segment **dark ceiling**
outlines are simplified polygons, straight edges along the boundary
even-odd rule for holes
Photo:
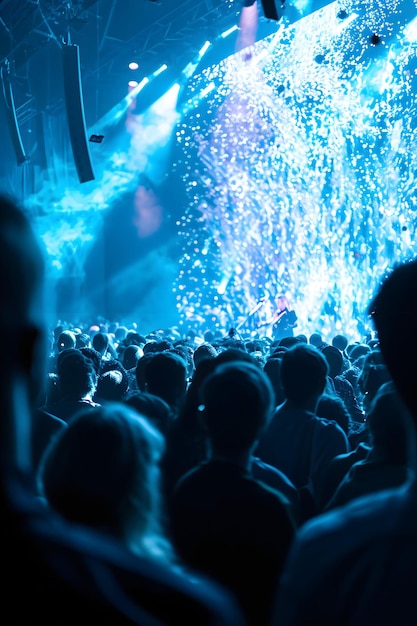
[[[79,45],[84,104],[87,127],[92,126],[127,94],[127,82],[133,78],[139,81],[153,72],[164,63],[179,72],[195,58],[204,42],[217,40],[202,62],[207,65],[216,62],[234,51],[236,34],[225,41],[217,39],[222,32],[239,23],[243,0],[0,0],[0,67],[6,62],[10,68],[18,122],[22,131],[34,132],[28,126],[40,112],[62,113],[64,106],[61,49],[63,40]],[[280,0],[291,21],[299,18],[294,7],[304,4],[310,13],[333,0],[311,0],[307,3],[298,3],[293,0]],[[265,19],[262,4],[258,2],[259,23],[256,38],[260,39],[276,29],[276,22]],[[415,0],[404,0],[397,8],[398,18],[397,27],[416,12]],[[368,5],[383,6],[385,0],[345,0],[353,11],[364,13]],[[134,76],[128,68],[128,63],[135,59],[140,65]],[[265,6],[275,0],[263,0]]]
[[[95,101],[96,113],[101,115],[125,95],[127,81],[134,76],[128,69],[128,63],[134,59],[141,65],[134,78],[139,79],[151,73],[163,63],[183,67],[193,58],[206,40],[211,39],[238,22],[242,4],[241,0],[69,0],[0,0],[0,63],[8,60],[14,80],[14,87],[20,124],[33,113],[33,93],[37,83],[45,81],[45,74],[49,73],[48,82],[49,109],[58,105],[50,86],[54,81],[54,73],[61,71],[57,61],[62,40],[78,44],[80,49],[81,71],[87,108],[90,100]]]

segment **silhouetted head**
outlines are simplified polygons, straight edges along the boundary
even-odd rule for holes
[[[57,351],[60,352],[67,349],[72,349],[76,347],[76,337],[75,333],[69,330],[64,330],[59,336],[57,342]]]
[[[100,375],[97,382],[97,386],[94,398],[95,402],[102,404],[108,402],[119,402],[123,400],[128,390],[128,379],[125,372],[124,374],[119,368],[115,370],[110,370],[106,371]]]
[[[295,405],[300,406],[322,395],[324,389],[326,384],[328,372],[328,366],[324,357],[318,349],[310,345],[301,343],[286,351],[282,356],[281,369],[281,379],[285,397]]]
[[[207,377],[201,388],[201,400],[204,407],[203,414],[209,437],[213,451],[226,455],[245,453],[251,450],[256,443],[271,417],[274,406],[274,393],[269,379],[259,366],[245,361],[233,361],[218,366],[211,375]]]
[[[142,350],[138,345],[131,344],[125,348],[122,358],[122,363],[125,369],[127,370],[135,368],[139,359],[143,354]]]
[[[164,400],[172,407],[178,408],[182,403],[184,398],[187,386],[187,365],[183,358],[176,354],[171,352],[159,352],[152,355],[152,356],[146,364],[145,370],[146,384],[146,391],[160,397]]]
[[[317,415],[322,418],[336,422],[342,429],[348,436],[350,432],[350,424],[351,420],[349,412],[344,402],[339,396],[323,394],[320,399],[317,406]]]
[[[321,350],[327,362],[329,369],[329,373],[328,375],[332,378],[334,378],[340,374],[343,368],[343,356],[340,350],[334,346],[326,345]]]
[[[95,334],[92,340],[92,346],[99,354],[103,356],[106,354],[108,347],[109,342],[109,338],[107,334],[105,333],[100,332]]]
[[[366,356],[371,351],[371,347],[367,344],[356,344],[349,346],[348,353],[349,359],[352,363],[356,363],[361,358]]]
[[[173,420],[173,416],[170,407],[162,398],[146,392],[140,392],[129,395],[124,402],[140,414],[146,417],[161,433],[166,434],[169,426]]]
[[[44,290],[44,261],[40,245],[36,238],[27,218],[11,199],[0,195],[0,327],[2,331],[2,352],[8,356],[0,361],[0,401],[7,406],[7,416],[3,408],[0,430],[0,436],[3,452],[14,458],[16,449],[25,447],[26,451],[21,453],[26,457],[24,464],[28,466],[27,441],[23,441],[25,432],[29,435],[29,425],[24,416],[45,391],[47,343]],[[10,409],[13,395],[15,401],[19,397],[20,411],[13,415]],[[20,432],[21,440],[13,444],[14,432]],[[15,393],[19,384],[19,396]]]
[[[318,333],[314,333],[310,335],[309,340],[309,344],[313,346],[318,347],[322,345],[323,344],[323,340],[321,335]]]
[[[193,359],[194,365],[196,368],[202,360],[215,358],[217,355],[217,350],[209,343],[203,343],[195,350],[193,354]]]
[[[39,489],[51,506],[67,519],[109,532],[120,538],[132,547],[139,549],[144,547],[146,538],[157,528],[159,521],[158,516],[159,474],[157,465],[163,450],[163,438],[144,417],[139,416],[133,409],[121,404],[109,404],[92,410],[82,411],[60,432],[47,449],[39,470]]]
[[[72,350],[66,350],[59,355],[58,364],[58,375],[60,392],[62,397],[77,400],[81,399],[88,395],[94,395],[96,389],[97,379],[97,375],[94,367],[92,361],[84,356],[79,350],[74,349]]]
[[[338,334],[333,337],[332,342],[332,346],[336,347],[338,349],[342,352],[345,351],[348,345],[348,339],[344,335]]]
[[[280,372],[281,368],[281,360],[278,356],[270,357],[266,362],[264,366],[264,371],[267,375],[271,383],[274,390],[275,398],[275,405],[278,405],[285,401],[285,397],[281,380],[281,376]]]
[[[399,392],[410,411],[417,426],[417,361],[415,357],[417,350],[417,334],[415,330],[417,315],[417,259],[397,267],[381,285],[378,292],[369,308],[378,336],[381,351],[392,378]]]

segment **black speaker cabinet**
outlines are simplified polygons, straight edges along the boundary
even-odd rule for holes
[[[80,69],[79,46],[71,44],[64,44],[62,49],[63,59],[63,70],[65,101],[66,111],[72,149],[74,159],[79,179],[81,183],[93,180],[94,176],[86,131]]]
[[[11,140],[16,157],[17,163],[20,166],[28,160],[23,144],[17,118],[11,82],[10,71],[6,65],[3,65],[1,69],[1,90],[5,107],[5,112]]]

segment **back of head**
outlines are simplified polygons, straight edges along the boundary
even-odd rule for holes
[[[123,402],[134,409],[140,414],[146,417],[159,431],[165,435],[172,420],[172,413],[168,404],[161,398],[146,392],[142,392],[132,394]]]
[[[296,337],[284,337],[279,340],[279,346],[281,346],[286,348],[290,348],[299,343],[300,343],[300,340]]]
[[[80,399],[86,395],[95,392],[97,380],[97,375],[92,361],[84,356],[79,350],[74,349],[72,350],[66,350],[60,353],[58,363],[58,373],[60,390],[62,397],[66,397],[74,399]]]
[[[159,396],[171,406],[180,406],[186,391],[187,381],[187,367],[183,358],[176,354],[171,352],[156,352],[149,360],[146,364],[145,372],[146,382],[146,390],[150,393]]]
[[[90,347],[81,347],[83,348],[79,348],[80,352],[88,359],[92,362],[94,368],[97,374],[97,376],[100,372],[101,366],[101,355],[94,348]]]
[[[84,333],[78,333],[76,336],[76,343],[75,347],[78,349],[85,348],[89,348],[91,342],[90,337],[88,334]]]
[[[281,358],[277,357],[270,357],[266,362],[264,366],[264,371],[267,375],[271,383],[274,390],[275,396],[275,404],[277,405],[282,403],[285,399],[281,379]]]
[[[264,372],[258,366],[246,361],[234,361],[217,366],[212,374],[208,376],[201,388],[201,397],[204,407],[204,417],[213,451],[224,454],[232,454],[248,452],[256,442],[270,419],[274,405],[274,394],[270,381]]]
[[[141,542],[141,538],[152,529],[158,487],[154,479],[156,465],[163,451],[163,441],[161,435],[142,417],[126,406],[119,404],[109,404],[89,411],[81,411],[48,447],[39,470],[39,488],[51,506],[69,520],[105,530],[132,544]]]
[[[122,361],[123,367],[127,370],[135,368],[139,359],[143,354],[143,352],[139,346],[132,344],[127,346],[123,352]]]
[[[109,341],[108,335],[105,333],[100,332],[95,334],[92,340],[92,347],[103,356],[106,352],[108,347]]]
[[[108,370],[101,374],[98,379],[94,400],[99,403],[112,402],[118,402],[123,400],[128,390],[128,379],[126,374],[119,369],[115,370]]]
[[[338,349],[343,353],[346,349],[349,343],[347,337],[343,336],[345,335],[335,335],[332,340],[332,346],[336,347]]]
[[[323,344],[323,340],[321,335],[318,333],[314,333],[310,335],[309,340],[309,344],[313,346],[318,347],[322,345]]]
[[[211,359],[217,357],[217,350],[209,343],[203,343],[195,350],[193,354],[193,358],[194,366],[197,367],[200,362],[205,359]]]
[[[343,400],[338,395],[333,395],[323,394],[320,399],[317,408],[317,415],[322,418],[336,422],[342,429],[346,435],[349,435],[350,429],[350,423],[351,421],[349,412]]]
[[[225,363],[235,361],[243,361],[251,363],[256,364],[255,359],[245,350],[238,348],[233,347],[229,347],[221,352],[215,357],[216,366]]]
[[[367,344],[355,344],[349,347],[349,360],[353,363],[357,362],[360,358],[365,356],[371,351],[371,347]]]
[[[369,309],[377,331],[381,351],[392,378],[404,401],[408,407],[417,426],[417,392],[416,381],[417,377],[415,356],[417,352],[417,336],[415,332],[415,321],[417,317],[417,259],[397,267],[382,284]]]
[[[328,373],[328,366],[324,357],[317,348],[301,343],[286,351],[283,355],[281,366],[281,379],[285,397],[295,405],[301,406],[314,397],[318,397],[322,394],[325,387]]]
[[[334,378],[340,374],[342,370],[343,366],[343,358],[342,354],[339,349],[333,346],[327,345],[320,349],[327,362],[329,369],[329,377]]]
[[[62,352],[64,350],[68,349],[72,349],[76,347],[76,334],[69,330],[65,330],[59,335],[57,343],[57,348],[58,352]]]

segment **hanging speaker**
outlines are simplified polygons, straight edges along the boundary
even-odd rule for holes
[[[1,67],[1,76],[2,94],[10,136],[18,165],[21,165],[28,160],[23,144],[17,119],[10,74],[10,70],[7,63]]]
[[[79,46],[71,44],[64,44],[62,49],[63,59],[63,70],[65,101],[66,111],[73,156],[79,179],[81,183],[90,181],[95,178],[92,167],[86,131],[80,72],[80,67]]]
[[[305,17],[326,6],[335,2],[335,0],[310,0],[307,2],[297,2],[297,0],[261,0],[264,14],[266,18],[278,21],[282,18],[285,18],[288,23],[293,23]]]
[[[283,15],[285,7],[285,0],[261,0],[264,14],[266,18],[278,21]]]

